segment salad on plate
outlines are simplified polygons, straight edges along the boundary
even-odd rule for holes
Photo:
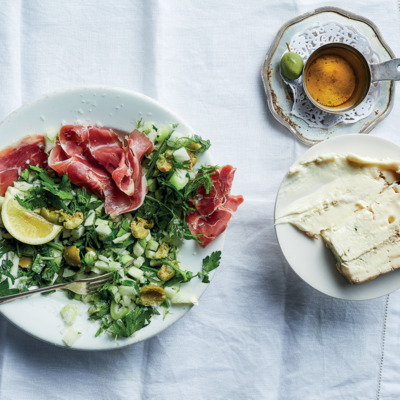
[[[111,273],[113,278],[93,295],[80,296],[66,290],[68,298],[87,304],[88,319],[98,321],[97,335],[107,334],[116,338],[129,337],[150,323],[153,315],[168,314],[171,304],[197,304],[197,298],[181,289],[184,284],[194,279],[209,283],[209,273],[219,266],[221,251],[212,252],[202,260],[202,271],[195,274],[180,263],[179,250],[184,240],[195,241],[198,246],[206,247],[225,230],[234,212],[243,201],[243,197],[230,194],[235,171],[232,166],[203,165],[198,162],[199,156],[210,148],[210,142],[196,135],[178,133],[177,125],[159,126],[140,120],[132,133],[126,134],[98,126],[66,125],[54,136],[30,135],[0,152],[0,201],[1,209],[0,232],[0,297],[40,287]],[[81,333],[73,327],[78,309],[72,301],[59,310],[64,323],[70,327],[64,337],[64,342],[71,347]]]

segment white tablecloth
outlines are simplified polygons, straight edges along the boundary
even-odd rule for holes
[[[232,193],[244,195],[245,200],[229,227],[221,266],[199,305],[173,326],[153,339],[122,350],[99,352],[73,351],[52,346],[29,336],[0,317],[0,399],[11,399],[339,399],[400,399],[400,291],[379,299],[361,302],[339,301],[320,294],[298,278],[283,258],[276,240],[273,225],[273,208],[277,189],[287,169],[306,148],[275,120],[268,111],[260,77],[260,69],[266,53],[277,31],[286,20],[330,2],[306,0],[187,1],[69,0],[2,0],[0,11],[0,119],[22,104],[44,93],[66,87],[91,84],[114,85],[142,92],[158,100],[179,114],[204,137],[212,140],[212,153],[219,164],[230,163],[238,168]],[[395,53],[400,54],[399,31],[399,6],[397,0],[339,1],[334,4],[374,20]],[[400,99],[398,90],[393,112],[371,132],[400,144]]]

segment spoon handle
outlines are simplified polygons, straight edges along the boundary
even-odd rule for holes
[[[400,58],[396,58],[398,59],[393,59],[388,61],[377,64],[370,64],[372,77],[371,75],[372,81],[373,82],[385,80],[391,80],[396,81],[400,80]]]

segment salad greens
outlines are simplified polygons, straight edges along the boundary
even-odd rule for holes
[[[64,226],[62,232],[52,241],[40,246],[27,245],[13,238],[0,223],[0,296],[62,282],[67,282],[111,272],[114,278],[105,284],[95,295],[81,296],[66,291],[68,297],[88,304],[89,319],[100,321],[97,336],[104,331],[116,337],[128,337],[149,324],[152,316],[164,310],[164,316],[172,303],[194,303],[195,299],[179,295],[180,285],[196,277],[205,283],[209,283],[209,273],[219,266],[221,251],[215,252],[203,259],[202,271],[196,274],[181,267],[178,256],[182,241],[190,239],[201,243],[197,235],[192,234],[185,221],[186,212],[194,209],[194,196],[198,188],[204,187],[207,194],[213,186],[211,178],[217,166],[201,166],[194,171],[198,156],[210,147],[210,142],[196,135],[192,136],[178,134],[175,130],[177,126],[157,127],[153,124],[144,124],[142,120],[138,122],[138,129],[145,133],[155,145],[155,150],[141,162],[148,184],[148,192],[141,207],[135,211],[121,215],[113,219],[105,213],[103,201],[83,187],[76,187],[65,175],[60,177],[52,171],[30,166],[22,172],[14,186],[18,193],[16,198],[20,205],[39,214],[51,222]],[[63,319],[69,310],[63,310]]]

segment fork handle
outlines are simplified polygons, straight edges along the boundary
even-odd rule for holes
[[[45,287],[35,289],[25,292],[18,293],[6,296],[0,297],[0,304],[3,304],[18,299],[30,296],[34,294],[48,292],[56,289],[60,289],[65,288],[66,284],[65,283],[61,283],[59,284],[53,285]]]

